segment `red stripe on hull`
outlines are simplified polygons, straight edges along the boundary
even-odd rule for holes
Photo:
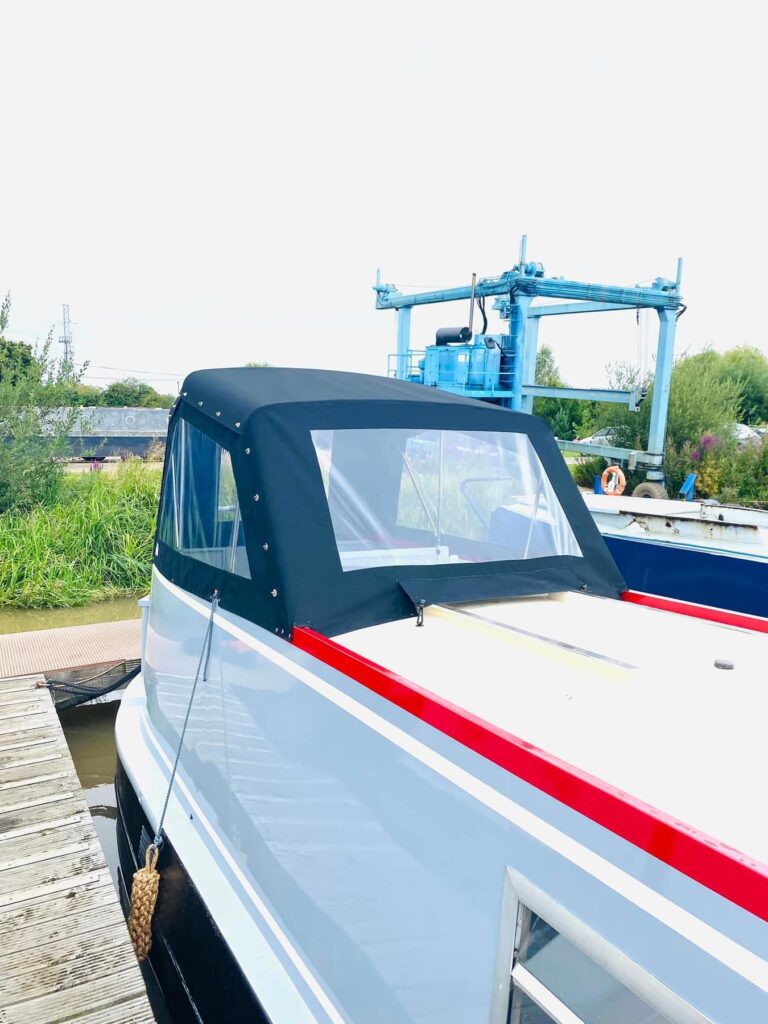
[[[740,628],[764,633],[768,633],[768,620],[758,617],[708,606],[699,605],[674,599],[627,590],[621,595],[623,600],[632,603]]]
[[[768,866],[755,860],[515,736],[500,729],[333,641],[304,626],[294,629],[293,644],[470,749],[677,870],[768,922]]]

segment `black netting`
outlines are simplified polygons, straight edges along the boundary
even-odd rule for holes
[[[45,685],[51,692],[57,711],[65,710],[98,698],[127,685],[140,672],[141,664],[118,662],[81,679],[74,678],[69,680],[59,679],[47,679]]]

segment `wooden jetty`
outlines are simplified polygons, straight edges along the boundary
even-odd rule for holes
[[[63,627],[0,635],[0,678],[96,667],[112,663],[129,662],[140,658],[141,624],[139,619]]]
[[[38,687],[42,675],[0,679],[0,1024],[154,1024],[154,1018],[118,900],[49,691]]]

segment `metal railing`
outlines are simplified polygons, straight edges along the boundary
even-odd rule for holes
[[[508,396],[512,390],[512,369],[506,370],[495,369],[492,373],[494,384],[490,387],[486,376],[491,373],[481,365],[481,356],[485,350],[479,347],[475,362],[467,351],[457,352],[446,346],[446,365],[437,364],[437,374],[430,370],[425,371],[426,351],[410,349],[406,354],[389,353],[388,357],[387,376],[425,384],[439,389],[474,397]],[[464,355],[464,361],[459,363],[459,372],[456,364]]]

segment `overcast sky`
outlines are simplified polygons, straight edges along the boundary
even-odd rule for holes
[[[551,273],[583,280],[630,284],[673,274],[678,254],[686,259],[678,349],[750,343],[768,349],[761,307],[766,229],[766,63],[754,5],[740,2],[443,2],[157,3],[4,1],[0,14],[1,129],[0,292],[12,291],[11,337],[30,341],[44,336],[70,303],[77,361],[91,360],[87,379],[97,383],[125,375],[112,368],[138,370],[164,391],[194,368],[256,361],[383,372],[394,345],[394,313],[375,311],[371,288],[377,267],[401,288],[449,286],[504,271],[516,261],[521,232],[529,233],[528,253]],[[541,327],[571,385],[602,384],[607,362],[635,357],[637,330],[632,313],[547,319]],[[465,319],[466,311],[433,308],[413,313],[414,341],[430,344],[435,326]]]

